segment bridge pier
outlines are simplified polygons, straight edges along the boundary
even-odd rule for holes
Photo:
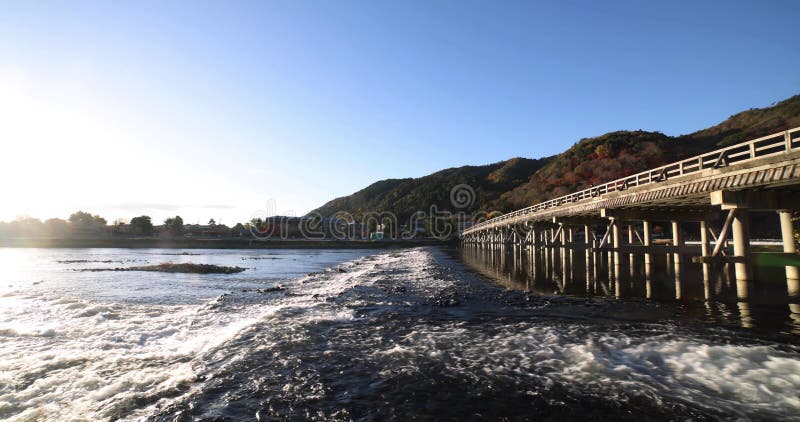
[[[650,221],[646,220],[642,220],[643,228],[643,245],[645,246],[645,250],[651,246],[651,232]],[[645,268],[646,274],[649,280],[651,265],[651,254],[646,252],[644,258],[645,264]]]
[[[749,297],[749,289],[748,282],[752,280],[750,237],[749,210],[745,209],[736,209],[731,227],[733,236],[734,267],[737,286],[737,296],[741,299],[745,299]]]
[[[708,225],[707,221],[703,220],[700,223],[700,232],[701,252],[701,256],[705,257],[710,256],[709,251],[710,246],[708,233],[709,235]],[[706,286],[708,286],[710,275],[710,264],[705,262],[702,264],[703,272],[703,279]],[[709,299],[710,292],[706,291],[706,299]]]
[[[619,248],[620,246],[620,236],[619,223],[612,224],[612,238],[613,246],[615,250],[613,254],[613,260],[614,272],[616,297],[620,297],[620,279],[621,265]]]
[[[749,283],[752,279],[752,267],[750,261],[751,256],[750,237],[749,210],[743,209],[737,209],[735,213],[731,228],[734,242],[734,257],[736,260],[734,264],[735,274],[737,285],[737,296],[741,299],[747,299],[750,295],[750,288]]]
[[[784,253],[796,253],[796,247],[794,234],[794,229],[791,214],[789,211],[782,210],[778,212],[780,220],[783,248]],[[797,266],[786,266],[786,276],[791,285],[793,281],[800,280],[800,272]]]
[[[593,240],[590,236],[591,234],[590,227],[588,224],[584,224],[584,242],[587,248],[590,247],[594,247]]]
[[[720,205],[722,210],[732,210],[731,228],[733,236],[734,250],[734,262],[735,276],[737,283],[737,295],[743,299],[749,296],[747,283],[752,279],[750,236],[749,213],[751,205],[762,206],[768,201],[763,197],[757,197],[749,192],[727,191],[716,191],[711,193],[711,205]],[[718,243],[724,240],[721,232]]]
[[[675,220],[671,221],[672,233],[672,242],[673,246],[678,247],[683,246],[683,237],[681,232],[680,223],[679,221]],[[680,253],[676,252],[674,255],[674,261],[676,265],[679,265],[681,260]]]
[[[643,242],[644,246],[651,246],[651,232],[650,221],[646,220],[642,220],[643,226]]]

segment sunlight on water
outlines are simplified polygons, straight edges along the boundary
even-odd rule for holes
[[[293,251],[281,251],[273,254],[280,259],[259,262],[260,269],[252,267],[246,273],[232,276],[127,272],[84,272],[79,269],[125,267],[143,262],[184,261],[239,265],[256,252],[184,252],[192,255],[176,255],[175,251],[147,250],[66,250],[2,249],[0,253],[4,285],[9,286],[0,299],[0,375],[0,418],[43,419],[61,420],[75,418],[100,419],[121,417],[138,408],[140,413],[150,403],[183,394],[196,378],[193,360],[224,343],[271,311],[268,306],[227,307],[222,314],[216,302],[228,292],[266,287],[362,254],[358,251],[324,253]]]
[[[454,257],[432,247],[389,251],[187,251],[198,255],[180,255],[164,250],[32,250],[3,254],[4,262],[18,262],[18,279],[30,282],[0,298],[0,418],[13,420],[134,419],[146,417],[156,420],[217,418],[252,419],[383,419],[402,414],[409,418],[468,419],[480,415],[488,419],[593,415],[602,420],[633,416],[657,419],[760,418],[792,419],[800,410],[796,392],[800,387],[800,352],[791,338],[776,337],[783,328],[763,324],[763,315],[750,307],[751,323],[762,331],[743,330],[746,312],[735,303],[684,308],[698,293],[686,276],[680,301],[640,300],[646,290],[600,265],[588,284],[575,271],[566,275],[555,256],[530,279],[530,267],[498,255],[465,257],[468,266],[503,286],[495,285],[469,271]],[[112,267],[167,260],[249,266],[246,272],[232,275],[195,275],[73,271],[82,268]],[[651,293],[675,295],[675,280],[655,275]],[[610,281],[626,283],[622,296]]]
[[[26,266],[30,266],[32,262],[30,250],[20,249],[0,248],[0,294],[4,294],[23,287],[28,281],[31,273]]]

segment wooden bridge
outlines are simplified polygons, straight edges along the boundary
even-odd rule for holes
[[[787,262],[786,273],[789,280],[800,280],[791,212],[800,208],[800,127],[710,152],[582,190],[485,221],[463,230],[460,236],[463,243],[492,247],[511,244],[521,246],[578,246],[618,252],[624,250],[632,251],[671,250],[679,261],[681,252],[690,252],[683,239],[681,224],[691,222],[699,229],[700,255],[693,259],[698,262],[709,263],[714,260],[726,260],[735,264],[736,280],[745,282],[752,279],[750,236],[750,211],[775,211],[780,221],[783,254],[774,254]],[[652,222],[671,222],[672,238],[669,246],[655,246],[651,233]],[[627,245],[621,245],[620,228],[628,228]],[[734,254],[726,256],[725,246],[732,236]],[[724,221],[717,232],[710,224],[716,219]],[[594,227],[605,226],[602,237],[596,237]],[[721,212],[725,219],[717,218]]]

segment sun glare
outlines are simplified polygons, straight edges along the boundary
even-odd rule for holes
[[[0,91],[0,112],[7,120],[0,128],[0,139],[5,140],[5,148],[10,158],[0,169],[0,177],[9,182],[2,185],[3,206],[0,210],[0,218],[9,219],[9,214],[22,212],[36,214],[59,210],[59,204],[64,204],[81,191],[78,182],[103,184],[105,180],[94,173],[103,151],[101,144],[104,130],[96,119],[83,113],[78,103],[40,96],[23,81],[4,79]]]

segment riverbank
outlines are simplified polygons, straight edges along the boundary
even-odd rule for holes
[[[401,248],[406,247],[440,245],[447,242],[433,239],[396,240],[371,241],[367,240],[301,240],[279,239],[260,240],[252,238],[235,238],[213,239],[179,238],[172,239],[150,238],[19,238],[15,239],[0,239],[0,247],[25,248],[157,248],[180,249],[329,249]]]

